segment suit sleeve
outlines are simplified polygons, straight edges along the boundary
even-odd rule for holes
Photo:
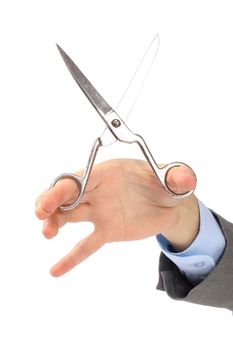
[[[159,269],[159,280],[157,285],[157,289],[164,291],[173,299],[185,301],[198,304],[216,307],[225,308],[233,311],[233,224],[227,221],[217,214],[212,212],[221,228],[226,240],[226,248],[219,262],[206,279],[196,286],[193,286],[173,262],[162,253],[160,254]]]

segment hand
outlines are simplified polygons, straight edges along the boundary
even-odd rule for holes
[[[53,188],[42,193],[37,200],[35,213],[39,219],[44,220],[43,233],[47,238],[53,238],[58,232],[59,228],[70,222],[88,221],[94,223],[94,232],[79,242],[73,250],[52,267],[51,272],[52,276],[60,276],[74,267],[95,252],[106,243],[117,241],[124,241],[144,239],[157,233],[163,233],[170,241],[176,249],[181,250],[190,244],[198,231],[199,221],[198,205],[194,194],[182,200],[173,198],[160,184],[147,162],[139,160],[127,159],[105,161],[95,166],[92,171],[81,203],[73,210],[64,212],[57,210],[61,205],[71,203],[78,197],[78,187],[71,179],[65,179],[57,183]],[[196,180],[189,168],[183,166],[172,169],[168,174],[168,184],[177,193],[182,193],[195,188]]]

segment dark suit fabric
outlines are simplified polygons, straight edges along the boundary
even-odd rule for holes
[[[194,287],[179,270],[174,263],[167,258],[162,252],[160,256],[159,267],[159,281],[157,287],[157,289],[165,291],[173,299],[185,301],[193,303],[217,307],[233,310],[233,224],[227,221],[217,214],[213,212],[213,213],[221,228],[226,240],[226,248],[220,260],[216,266],[206,279],[196,286]]]

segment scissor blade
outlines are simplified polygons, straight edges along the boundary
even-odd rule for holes
[[[116,109],[119,115],[126,121],[131,113],[140,94],[148,77],[153,65],[158,52],[159,47],[160,43],[159,35],[157,33],[150,43],[141,59],[138,64],[138,65],[121,98]]]
[[[150,43],[140,61],[139,62],[137,67],[126,88],[116,108],[117,113],[126,121],[131,113],[139,96],[144,85],[150,72],[158,52],[160,41],[159,36],[160,35],[156,34]],[[106,127],[103,132],[100,138],[101,138],[102,146],[107,146],[113,144],[118,140],[114,136],[110,131],[108,127]]]
[[[81,89],[88,99],[93,106],[100,115],[102,118],[102,116],[107,114],[113,110],[109,105],[98,92],[77,66],[58,44],[57,47],[64,61],[72,76]]]

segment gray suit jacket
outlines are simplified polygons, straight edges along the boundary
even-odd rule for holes
[[[166,291],[169,296],[174,299],[205,305],[229,309],[233,311],[233,224],[227,221],[217,214],[212,211],[221,228],[226,239],[226,248],[222,257],[218,264],[205,280],[198,285],[194,287],[179,270],[174,263],[169,260],[163,253],[161,253],[159,265],[159,281],[157,287],[160,290]]]

